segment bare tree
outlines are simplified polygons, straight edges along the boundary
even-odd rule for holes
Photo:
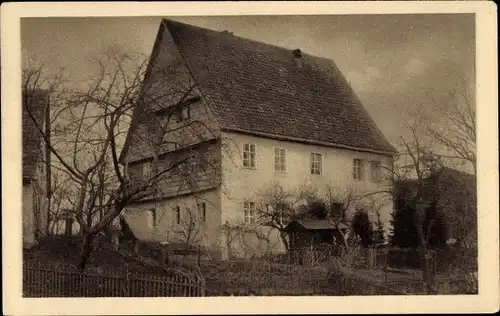
[[[349,251],[349,239],[352,235],[352,229],[347,218],[347,214],[350,209],[355,206],[356,201],[358,201],[360,197],[357,196],[356,190],[350,187],[343,189],[334,188],[329,185],[326,190],[326,195],[324,201],[327,212],[326,220],[334,226],[341,239],[340,241],[343,246],[345,251]]]
[[[439,153],[441,157],[456,161],[459,160],[470,164],[473,168],[474,174],[476,171],[476,114],[474,103],[463,84],[459,87],[448,92],[449,102],[442,104],[435,102],[433,108],[439,118],[436,123],[428,125],[427,133],[436,144],[444,147],[445,152]]]
[[[91,60],[91,66],[97,71],[85,88],[73,88],[56,101],[62,104],[58,122],[65,130],[64,140],[56,144],[51,141],[54,136],[38,123],[37,128],[45,141],[55,161],[51,165],[70,179],[75,190],[74,205],[71,212],[83,231],[83,239],[79,267],[83,271],[91,253],[95,237],[115,220],[127,205],[152,195],[159,196],[161,188],[157,183],[168,182],[171,178],[174,170],[193,161],[199,156],[195,150],[187,151],[180,157],[159,168],[155,166],[147,176],[132,182],[119,160],[119,154],[123,147],[124,138],[130,125],[133,109],[148,127],[143,140],[149,150],[149,154],[158,162],[163,144],[163,135],[168,132],[172,134],[183,128],[189,127],[203,137],[211,132],[208,127],[198,120],[192,120],[181,126],[171,129],[169,121],[177,115],[177,109],[195,94],[195,86],[191,79],[179,80],[177,64],[147,72],[147,59],[138,62],[133,56],[112,49]],[[25,82],[33,81],[27,72]],[[160,118],[157,111],[165,109]],[[177,81],[178,85],[164,84]],[[176,146],[182,146],[182,143],[175,143]]]
[[[232,221],[231,223],[227,222],[223,225],[223,229],[225,236],[225,246],[228,251],[228,258],[237,255],[238,251],[241,251],[244,256],[251,257],[257,256],[259,254],[264,254],[268,252],[272,243],[272,236],[273,231],[272,229],[262,230],[258,223],[250,223],[243,221]]]
[[[282,242],[285,246],[286,250],[288,251],[290,247],[288,240],[288,235],[285,229],[296,213],[296,210],[302,201],[304,202],[314,196],[316,192],[311,186],[302,186],[295,190],[294,189],[284,188],[279,182],[274,181],[257,192],[258,200],[256,211],[258,224],[278,231]]]
[[[56,135],[61,132],[57,127],[55,122],[60,114],[59,103],[50,100],[50,96],[57,96],[57,99],[62,99],[63,72],[53,75],[49,74],[44,64],[36,64],[31,61],[26,61],[23,66],[22,79],[23,103],[24,109],[28,109],[28,113],[34,121],[37,115],[33,115],[43,101],[44,112],[39,118],[42,120],[37,122],[47,135],[45,142],[50,142],[52,133]],[[44,178],[44,187],[36,186],[36,196],[40,203],[45,199],[47,203],[47,214],[35,214],[36,217],[47,216],[46,227],[39,227],[39,218],[35,221],[37,225],[36,230],[37,232],[44,230],[48,233],[50,224],[50,213],[52,196],[55,194],[55,190],[52,186],[52,178],[51,157],[49,147],[46,145],[41,154],[41,162],[44,166],[43,171],[40,175]],[[34,211],[39,212],[36,206]]]
[[[191,247],[198,244],[202,237],[203,214],[200,214],[199,210],[195,210],[191,208],[186,208],[183,214],[180,219],[180,227],[179,236],[184,243],[184,249],[187,250]]]
[[[386,239],[385,238],[385,231],[383,221],[382,223],[381,210],[382,204],[378,204],[374,202],[372,205],[372,209],[375,213],[375,220],[374,224],[375,228],[374,236],[376,246],[377,245],[381,245],[385,244]]]
[[[428,265],[430,257],[427,234],[424,229],[424,222],[426,214],[426,210],[430,203],[435,203],[438,197],[438,193],[430,182],[431,176],[441,168],[443,164],[439,157],[433,153],[431,145],[422,140],[419,132],[423,126],[423,121],[421,117],[416,115],[406,125],[412,137],[406,139],[402,137],[400,139],[402,150],[400,150],[402,162],[399,168],[400,172],[395,171],[396,180],[395,191],[393,194],[395,198],[401,199],[404,203],[406,208],[414,211],[414,223],[418,241],[418,250],[421,261],[424,280],[426,282],[428,293],[435,293],[435,286],[431,267]],[[409,188],[404,192],[398,192],[405,187],[400,184],[405,182],[409,183]],[[434,219],[430,219],[430,223],[426,226],[430,228]]]
[[[66,210],[69,205],[68,203],[68,199],[71,193],[68,189],[66,185],[71,181],[67,178],[61,179],[60,174],[56,173],[52,175],[52,182],[51,189],[52,187],[51,201],[48,212],[48,228],[49,226],[48,234],[56,234],[60,233],[61,227],[62,222],[68,217]]]

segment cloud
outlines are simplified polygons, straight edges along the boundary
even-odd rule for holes
[[[406,64],[404,69],[405,69],[406,74],[412,76],[414,75],[418,75],[422,73],[426,65],[427,64],[420,59],[418,58],[411,58]]]
[[[377,67],[371,66],[366,67],[366,68],[348,71],[346,74],[347,79],[355,89],[357,91],[363,91],[369,89],[374,86],[374,83],[379,80],[382,76],[381,71]]]
[[[368,77],[373,78],[379,78],[381,77],[381,73],[379,69],[375,67],[371,66],[370,66],[365,69],[365,73]]]

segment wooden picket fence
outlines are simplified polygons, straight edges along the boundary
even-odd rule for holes
[[[96,272],[89,272],[81,273],[68,267],[53,267],[25,261],[23,265],[23,297],[30,297],[196,297],[205,296],[205,283],[203,278],[195,274],[190,275],[182,271],[172,271],[164,276],[137,272],[131,273],[127,271],[110,273]]]

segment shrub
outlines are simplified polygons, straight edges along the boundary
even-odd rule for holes
[[[390,242],[392,246],[396,247],[407,248],[412,248],[418,246],[418,237],[415,225],[414,216],[415,211],[409,208],[398,208],[398,203],[396,203],[396,207],[395,211],[391,215],[392,234]]]
[[[373,244],[374,234],[372,224],[367,213],[363,210],[357,210],[353,217],[352,222],[352,226],[354,233],[360,237],[361,241],[361,245],[364,247],[368,247]]]
[[[397,249],[392,249],[388,250],[387,255],[387,265],[390,267],[403,269],[404,268],[421,269],[421,259],[419,254],[417,250],[411,248],[401,249]]]

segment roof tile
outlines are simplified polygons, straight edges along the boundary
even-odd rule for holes
[[[394,153],[395,149],[387,140],[378,128],[334,62],[330,60],[302,53],[302,67],[297,67],[291,50],[235,36],[231,34],[206,29],[164,19],[165,23],[194,78],[210,102],[219,122],[224,129],[265,133],[364,149]]]

